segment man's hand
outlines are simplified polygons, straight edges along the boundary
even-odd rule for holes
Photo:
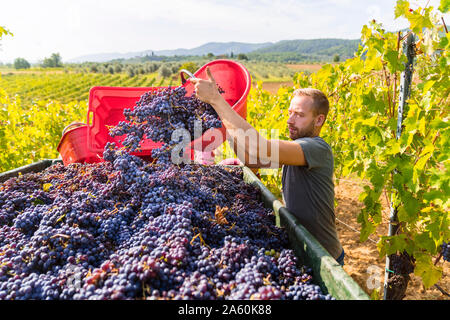
[[[195,86],[194,92],[196,97],[206,103],[208,103],[213,106],[218,103],[222,99],[223,99],[218,90],[218,88],[209,68],[207,66],[206,71],[208,76],[208,80],[198,79],[189,79]]]

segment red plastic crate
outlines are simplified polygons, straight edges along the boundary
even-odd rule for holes
[[[90,152],[87,148],[87,125],[82,123],[72,123],[63,130],[63,134],[57,147],[57,149],[60,154],[65,166],[71,163],[85,163],[83,162],[92,163],[101,162],[102,160],[97,153]]]
[[[136,103],[143,93],[165,87],[94,87],[90,89],[89,100],[89,105],[87,117],[87,122],[88,126],[87,131],[87,144],[89,151],[102,155],[104,147],[107,142],[115,142],[117,146],[121,147],[123,145],[118,140],[124,140],[125,136],[115,137],[110,137],[108,126],[115,126],[121,121],[126,121],[122,111],[127,108],[133,109]],[[229,60],[215,60],[201,67],[194,75],[198,78],[207,79],[206,70],[208,66],[217,83],[225,92],[223,95],[226,101],[231,105],[233,109],[245,119],[247,112],[246,105],[247,97],[251,87],[251,78],[247,69],[241,64],[237,62]],[[213,150],[222,144],[225,140],[225,127],[217,129],[209,129],[203,135],[199,144],[201,150]],[[160,147],[163,143],[155,142],[149,139],[144,139],[141,143],[141,151],[132,154],[139,156],[151,156],[152,149]],[[189,81],[184,84],[188,95],[192,94],[195,86]],[[190,144],[193,150],[195,141]]]

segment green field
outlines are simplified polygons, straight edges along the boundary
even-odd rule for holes
[[[83,101],[88,99],[90,87],[99,86],[140,87],[171,86],[180,85],[181,83],[178,73],[173,74],[169,77],[162,77],[156,72],[145,74],[139,74],[131,77],[126,73],[105,73],[83,72],[61,68],[48,69],[38,68],[34,68],[26,70],[18,70],[10,68],[0,68],[0,86],[6,93],[10,97],[17,95],[21,98],[23,103],[30,103],[40,100],[55,100],[65,104],[74,101]],[[245,64],[251,74],[254,84],[258,81],[271,82],[283,82],[290,81],[295,71],[285,65],[281,64],[260,62],[261,63],[249,62]]]
[[[13,73],[2,74],[0,81],[0,88],[3,88],[9,96],[19,95],[24,102],[28,103],[39,100],[56,100],[65,103],[76,101],[87,100],[90,88],[96,86],[144,87],[175,85],[175,80],[168,78],[159,78],[156,74],[129,76],[125,74],[71,73],[67,73],[61,72],[57,73],[45,72]]]

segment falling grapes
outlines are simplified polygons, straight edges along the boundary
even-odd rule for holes
[[[155,91],[150,91],[142,95],[133,110],[129,109],[124,109],[124,114],[127,121],[121,121],[109,131],[111,136],[118,136],[127,135],[122,143],[127,152],[140,151],[140,143],[145,137],[154,141],[163,143],[163,147],[152,150],[152,157],[156,159],[161,163],[168,163],[171,148],[180,141],[172,140],[173,130],[182,129],[189,133],[191,141],[197,138],[195,134],[201,135],[207,130],[211,128],[219,128],[222,124],[217,114],[211,105],[205,103],[198,99],[193,95],[187,97],[185,87],[175,87],[161,88]],[[195,125],[201,129],[196,131]],[[219,92],[225,92],[219,88]]]

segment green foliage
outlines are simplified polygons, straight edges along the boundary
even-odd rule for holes
[[[243,54],[244,53],[240,53],[237,55],[237,59],[240,60],[248,60],[248,59],[247,55]]]
[[[61,67],[63,66],[61,57],[59,53],[53,53],[49,58],[45,58],[42,64],[42,67],[47,68],[54,68]]]
[[[13,36],[13,32],[12,34],[9,30],[2,26],[0,26],[0,41],[4,35],[5,36],[9,35]]]
[[[189,72],[194,73],[199,69],[199,66],[194,62],[184,62],[180,67],[178,71],[182,69],[188,70]]]
[[[73,121],[84,121],[87,106],[86,102],[63,104],[53,101],[38,101],[32,105],[24,104],[18,96],[11,98],[7,96],[4,90],[0,89],[0,172],[5,171],[47,158],[58,158],[57,146],[59,142],[63,128]]]
[[[90,72],[94,72],[94,73],[98,72],[98,69],[96,65],[92,65],[90,68]]]
[[[127,73],[129,77],[134,77],[135,75],[135,68],[129,66],[127,69]]]
[[[6,36],[8,35],[13,36],[13,32],[12,34],[9,30],[2,26],[0,26],[0,40],[4,37],[2,36]],[[1,49],[1,45],[0,43],[0,47]]]
[[[448,0],[441,0],[440,4],[439,9],[442,13],[447,13],[450,9],[450,1]]]
[[[122,68],[121,64],[115,64],[114,69],[114,73],[120,73],[122,72]]]
[[[272,45],[250,52],[247,55],[250,60],[288,63],[309,62],[332,62],[335,56],[337,55],[344,60],[353,57],[355,51],[357,51],[360,40],[328,39],[314,39],[310,40],[288,40],[280,41]]]
[[[17,69],[28,69],[30,68],[30,64],[26,59],[22,58],[16,58],[14,62],[14,68]]]
[[[257,81],[261,80],[268,81],[292,81],[292,78],[295,73],[294,71],[283,64],[271,62],[265,62],[243,61],[239,61],[247,68],[252,76],[252,81]]]
[[[93,86],[145,86],[154,86],[158,74],[140,75],[131,77],[126,74],[94,73],[77,73],[70,71],[65,73],[58,71],[35,70],[32,68],[30,72],[24,73],[5,73],[0,79],[0,88],[4,89],[8,96],[12,97],[16,95],[20,96],[22,103],[27,104],[31,104],[39,100],[55,100],[65,104],[75,101],[88,101],[89,91]],[[162,82],[163,85],[170,85],[171,78]]]
[[[111,73],[110,67],[113,66],[115,74],[120,73],[128,74],[131,77],[140,74],[152,75],[159,70],[160,76],[162,66],[165,65],[173,75],[177,73],[183,64],[190,65],[192,70],[195,72],[203,65],[211,61],[200,57],[196,57],[192,60],[188,60],[185,56],[185,60],[164,62],[157,61],[135,62],[128,62],[116,60],[115,61],[98,63],[99,62],[88,62],[76,64],[72,63],[64,65],[65,70],[69,70],[69,72],[83,73],[87,72],[102,73]],[[236,58],[242,64],[251,72],[253,81],[263,80],[272,81],[291,81],[295,72],[282,63],[261,61],[256,61]]]
[[[171,76],[172,74],[172,70],[166,65],[162,65],[164,66],[161,66],[159,70],[159,74],[162,78],[166,78]]]

